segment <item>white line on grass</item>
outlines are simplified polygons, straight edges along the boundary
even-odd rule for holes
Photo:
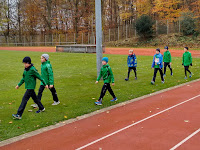
[[[169,150],[174,150],[180,146],[184,143],[195,135],[199,132],[200,132],[200,127],[199,129],[186,138],[172,148]]]
[[[114,132],[107,135],[96,140],[81,147],[76,149],[76,150],[80,150],[94,144],[107,138],[111,136],[127,129],[140,123],[145,121],[158,115],[167,111],[176,107],[192,100],[198,97],[200,97],[200,93],[199,95],[193,97],[187,100],[173,106],[166,109],[155,114],[143,119],[139,121],[129,125],[125,127]]]

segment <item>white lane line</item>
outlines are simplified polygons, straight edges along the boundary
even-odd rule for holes
[[[145,121],[158,115],[167,111],[176,107],[192,100],[198,97],[200,97],[200,93],[199,95],[193,97],[187,100],[173,106],[166,109],[155,114],[143,119],[139,121],[129,125],[125,127],[114,132],[107,135],[96,140],[81,147],[76,149],[77,150],[81,150],[100,141],[105,139],[109,137],[122,131],[127,129],[140,123]]]
[[[199,132],[200,132],[200,127],[199,129],[186,138],[172,148],[169,150],[174,150],[180,146],[184,143],[195,135]]]

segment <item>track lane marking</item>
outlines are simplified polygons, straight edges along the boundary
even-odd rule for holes
[[[169,150],[174,150],[180,146],[194,136],[198,133],[200,132],[200,128],[186,138],[172,148]]]
[[[199,95],[193,97],[189,99],[177,104],[166,109],[155,114],[143,119],[139,121],[129,125],[114,132],[100,138],[81,147],[80,147],[75,150],[81,150],[89,146],[94,144],[107,138],[118,133],[127,129],[138,124],[147,120],[154,117],[167,111],[183,104],[195,99],[196,98],[200,97],[200,93]]]

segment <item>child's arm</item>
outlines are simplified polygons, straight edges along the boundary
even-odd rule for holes
[[[111,67],[109,67],[108,70],[110,74],[111,80],[111,81],[114,85],[114,77]]]
[[[192,56],[190,52],[190,64],[192,67]]]
[[[17,89],[25,82],[24,77],[24,73],[23,76],[21,80],[15,88]]]
[[[171,53],[170,54],[170,66],[172,64],[172,60]]]
[[[152,68],[154,68],[155,64],[155,55],[154,55],[152,64]]]
[[[182,65],[184,65],[184,55],[183,53],[182,60]]]
[[[49,83],[50,85],[54,85],[54,80],[52,67],[49,65],[47,65],[47,70],[49,77]]]
[[[40,80],[45,86],[47,89],[48,87],[48,86],[45,81],[40,75],[35,68],[33,71],[34,76]]]
[[[98,77],[96,81],[96,83],[98,83],[102,76],[102,72],[101,69]]]

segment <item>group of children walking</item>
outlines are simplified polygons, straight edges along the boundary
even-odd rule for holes
[[[60,102],[57,95],[56,90],[54,86],[54,80],[52,67],[49,60],[49,55],[44,53],[41,57],[41,77],[38,72],[31,62],[31,58],[29,57],[25,57],[22,62],[23,62],[25,67],[24,71],[23,76],[20,82],[16,87],[17,90],[25,81],[25,89],[27,89],[25,93],[20,106],[19,107],[17,114],[13,114],[14,119],[21,119],[23,112],[30,97],[34,100],[35,104],[34,104],[30,106],[37,107],[40,109],[35,113],[39,113],[45,110],[44,106],[41,102],[42,94],[45,88],[49,89],[51,92],[53,97],[54,103],[51,105],[58,105]],[[108,59],[109,58],[105,57],[102,60],[102,67],[100,71],[99,75],[96,81],[96,85],[99,82],[101,78],[103,78],[104,84],[101,91],[99,99],[94,103],[97,105],[102,105],[102,101],[104,96],[105,96],[107,89],[113,98],[111,102],[117,101],[118,100],[113,91],[110,85],[111,82],[113,86],[115,85],[114,80],[114,78],[112,70],[108,63]],[[169,51],[167,45],[163,48],[165,49],[164,56],[160,53],[160,49],[158,48],[156,49],[156,53],[153,58],[152,66],[151,66],[154,71],[153,78],[151,82],[151,84],[155,84],[156,76],[158,71],[160,72],[161,80],[162,83],[164,83],[164,78],[166,75],[166,69],[168,66],[171,72],[171,77],[173,74],[173,72],[171,67],[172,63],[171,53]],[[129,50],[129,54],[127,58],[128,71],[128,75],[125,81],[129,81],[130,74],[131,70],[133,70],[135,74],[135,80],[137,80],[137,60],[136,56],[133,52],[133,50]],[[189,71],[189,66],[192,66],[192,58],[191,54],[188,50],[188,47],[185,47],[182,59],[182,65],[184,66],[185,70],[185,79],[187,79],[187,72],[191,73],[190,74],[189,77],[192,77],[192,74],[190,70]],[[37,97],[35,91],[36,83],[36,78],[38,78],[41,82],[40,88],[39,89]],[[163,64],[164,66],[164,75],[163,72]]]
[[[154,71],[153,78],[151,82],[152,85],[156,84],[155,83],[156,77],[158,70],[160,73],[161,79],[161,83],[163,83],[165,82],[164,78],[166,75],[166,68],[169,67],[171,73],[171,77],[173,75],[172,66],[171,68],[172,62],[171,54],[167,46],[165,46],[164,49],[165,49],[164,56],[160,53],[160,49],[158,48],[156,49],[156,53],[153,58],[152,66],[151,66]],[[96,83],[98,83],[101,77],[103,77],[104,83],[99,99],[94,103],[97,105],[102,105],[102,100],[105,95],[107,88],[113,98],[111,101],[113,102],[118,100],[117,99],[113,91],[110,86],[111,81],[114,86],[114,77],[111,69],[109,65],[108,64],[108,58],[106,57],[105,56],[102,60],[102,66],[99,77],[97,79]],[[129,50],[129,54],[127,59],[128,71],[128,75],[125,81],[129,81],[130,74],[131,70],[133,70],[135,74],[135,80],[137,80],[137,68],[136,70],[137,64],[137,60],[136,56],[133,52],[133,50]],[[189,77],[192,77],[192,74],[189,69],[189,66],[192,66],[192,58],[191,54],[188,50],[188,47],[185,47],[182,59],[182,65],[184,66],[185,70],[185,79],[187,79],[187,72],[191,73],[190,74]],[[164,75],[163,72],[163,65],[164,67]]]
[[[16,89],[20,89],[19,88],[24,82],[26,91],[22,99],[21,105],[20,105],[18,110],[17,113],[12,115],[14,119],[21,119],[25,108],[28,101],[31,97],[34,101],[36,103],[31,106],[35,107],[37,107],[40,109],[35,112],[38,113],[45,111],[45,109],[42,103],[41,102],[42,94],[45,88],[49,89],[51,92],[53,97],[54,103],[51,105],[58,105],[60,102],[57,95],[56,90],[54,86],[54,80],[52,67],[49,60],[49,55],[47,54],[43,54],[41,57],[41,77],[40,75],[32,63],[30,57],[25,57],[22,62],[24,63],[24,67],[25,67],[22,78],[18,85],[17,84]],[[42,82],[41,83],[39,90],[38,95],[37,97],[35,91],[36,83],[36,78],[40,80]]]

